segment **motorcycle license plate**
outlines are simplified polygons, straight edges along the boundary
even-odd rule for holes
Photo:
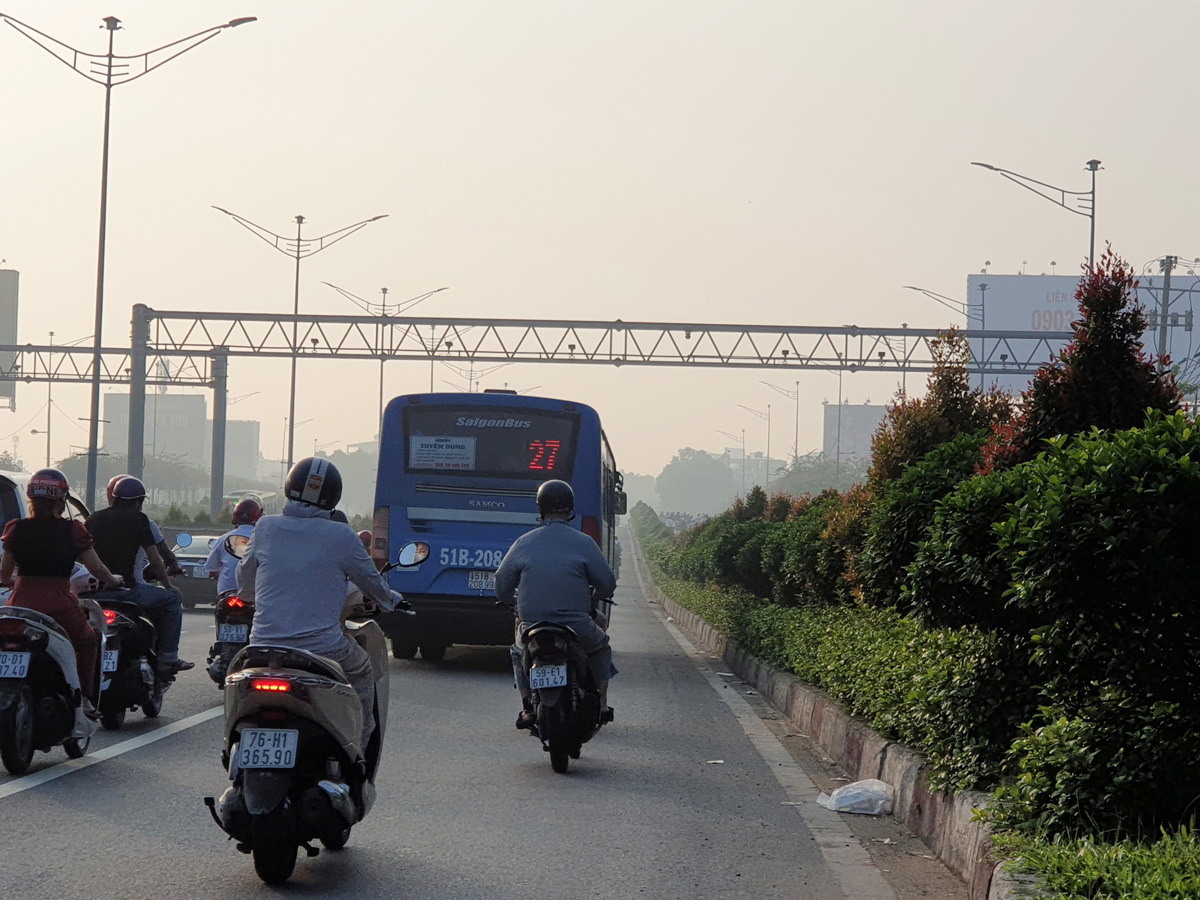
[[[0,652],[0,678],[25,678],[28,670],[31,653],[22,651],[10,651],[8,652]]]
[[[291,768],[295,767],[299,730],[285,729],[245,729],[241,732],[239,746],[239,766],[244,769]]]
[[[532,667],[530,674],[530,687],[535,690],[546,688],[562,687],[567,685],[567,665],[542,666]]]
[[[219,624],[218,629],[217,640],[220,642],[227,642],[244,643],[248,642],[249,628],[249,624]]]
[[[493,571],[476,570],[468,572],[468,590],[495,590],[495,574]]]
[[[106,673],[111,672],[115,672],[118,668],[119,650],[104,650],[102,658],[102,672]]]

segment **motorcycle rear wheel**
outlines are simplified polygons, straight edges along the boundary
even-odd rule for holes
[[[321,843],[328,851],[339,851],[345,847],[350,837],[352,828],[348,826],[339,834],[333,838],[320,838]]]
[[[391,650],[393,657],[399,660],[410,660],[416,657],[418,649],[418,643],[393,637],[391,640]]]
[[[423,643],[419,646],[422,659],[432,663],[439,663],[443,661],[448,647],[448,645],[437,642],[431,643]]]
[[[27,685],[22,687],[16,700],[0,714],[0,761],[8,772],[13,775],[22,775],[29,769],[34,753],[34,721],[31,690]]]
[[[551,765],[554,772],[560,774],[564,774],[568,772],[569,764],[569,758],[568,749],[563,745],[557,742],[550,745],[550,751]]]
[[[295,845],[274,843],[255,847],[251,850],[256,873],[264,883],[272,885],[283,884],[292,876],[295,867],[298,849]]]
[[[101,726],[107,730],[118,730],[124,723],[127,710],[123,706],[122,708],[106,711],[102,711],[101,720]]]

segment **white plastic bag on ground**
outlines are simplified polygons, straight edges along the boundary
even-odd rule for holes
[[[843,786],[833,791],[832,795],[821,793],[817,799],[817,804],[823,807],[834,811],[858,814],[875,815],[889,814],[892,809],[892,787],[885,782],[875,779],[868,779]]]

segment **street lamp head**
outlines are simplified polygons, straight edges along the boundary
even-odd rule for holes
[[[377,215],[365,221],[369,222],[374,222],[382,219],[388,217],[389,214],[383,214],[381,215]]]
[[[993,171],[997,171],[996,167],[990,164],[982,162],[972,162],[971,165],[982,167]]]
[[[103,18],[104,25],[100,26],[110,31],[115,31],[120,29],[120,20],[112,16]]]
[[[1086,166],[1088,170],[1094,172],[1101,168],[1101,161],[1097,159],[1092,159],[1087,162]]]
[[[252,17],[241,17],[230,20],[226,25],[220,27],[224,28],[233,28],[245,24],[255,22],[257,21],[257,17],[250,16]]]

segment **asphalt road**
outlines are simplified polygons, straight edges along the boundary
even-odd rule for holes
[[[690,651],[643,593],[632,566],[626,565],[611,632],[621,673],[610,690],[617,719],[587,745],[567,776],[555,775],[537,741],[512,727],[518,705],[505,648],[452,648],[442,665],[392,660],[391,714],[375,809],[354,831],[346,850],[300,861],[287,889],[260,884],[250,863],[212,822],[201,798],[222,791],[220,694],[201,670],[213,629],[210,610],[185,613],[182,655],[199,663],[169,691],[157,721],[132,712],[119,732],[98,732],[85,759],[68,763],[61,751],[37,755],[29,776],[0,776],[0,880],[5,898],[196,898],[261,896],[475,898],[583,897],[596,898],[891,898],[946,893],[945,872],[929,876],[943,891],[926,890],[919,873],[894,892],[887,873],[838,816],[815,807],[812,783],[735,687],[725,684],[707,658]]]

